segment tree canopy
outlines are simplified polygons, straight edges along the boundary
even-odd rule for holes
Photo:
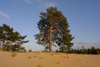
[[[50,7],[46,9],[48,11],[46,12],[41,12],[40,14],[40,18],[41,18],[37,24],[38,26],[39,31],[40,29],[40,33],[35,35],[35,39],[37,40],[37,43],[42,45],[46,47],[49,47],[49,51],[52,52],[52,45],[55,46],[54,44],[55,42],[58,46],[62,46],[66,45],[68,49],[69,48],[72,47],[73,43],[71,41],[75,38],[71,36],[73,35],[70,34],[70,30],[68,29],[69,25],[67,19],[66,18],[62,13],[62,12],[57,10],[57,7]]]
[[[12,45],[19,44],[27,43],[29,41],[24,41],[24,39],[28,36],[21,36],[19,32],[15,31],[17,32],[13,32],[13,28],[11,28],[7,25],[5,24],[2,25],[4,26],[0,26],[0,43],[1,41],[3,45],[2,46],[2,50],[5,50],[6,51],[8,47],[8,46],[14,44]]]

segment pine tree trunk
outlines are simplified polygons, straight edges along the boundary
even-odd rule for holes
[[[4,50],[4,42],[3,40],[2,51]]]
[[[8,46],[8,44],[7,44],[4,50],[5,52],[7,50]]]
[[[50,37],[49,48],[49,52],[52,52],[52,27],[50,27]]]
[[[9,45],[10,44],[16,42],[14,41],[8,44],[6,44],[6,46],[4,50],[5,51],[6,51]]]

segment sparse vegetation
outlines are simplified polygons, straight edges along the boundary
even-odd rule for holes
[[[28,59],[31,59],[31,56],[29,56]]]
[[[35,59],[37,56],[34,56]]]
[[[38,65],[38,67],[43,67],[40,65]]]
[[[43,57],[38,58],[41,59],[43,59]]]
[[[57,64],[60,64],[60,62],[57,62]]]
[[[12,55],[10,56],[15,57],[17,54],[17,52],[12,52]]]
[[[69,56],[66,57],[69,58]]]

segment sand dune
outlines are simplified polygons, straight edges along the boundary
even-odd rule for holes
[[[89,55],[77,54],[73,54],[59,53],[30,53],[32,52],[28,53],[24,53],[10,52],[4,52],[0,51],[0,67],[100,67],[100,55]]]

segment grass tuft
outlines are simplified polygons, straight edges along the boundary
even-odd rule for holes
[[[57,64],[60,64],[60,62],[57,62]]]
[[[17,52],[12,52],[12,55],[10,56],[15,57],[17,54]]]
[[[69,56],[66,57],[69,58]]]
[[[40,65],[38,65],[38,67],[43,67]]]
[[[38,59],[43,59],[43,57],[42,57]]]
[[[35,59],[37,56],[34,56]]]
[[[29,56],[28,59],[31,59],[31,56]]]

